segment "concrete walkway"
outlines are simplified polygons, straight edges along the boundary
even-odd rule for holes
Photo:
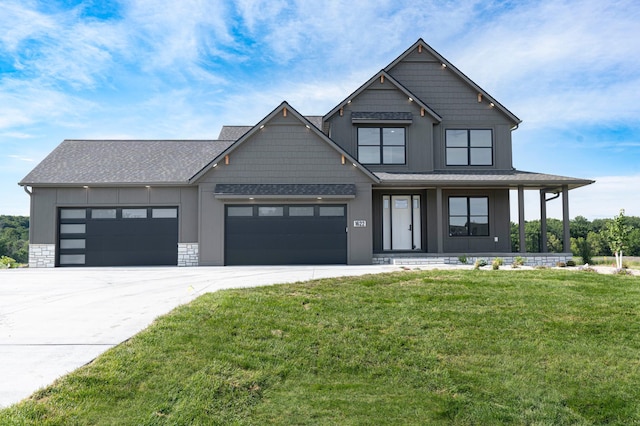
[[[0,408],[20,401],[61,376],[86,364],[108,349],[122,342],[147,327],[155,318],[205,293],[230,288],[251,287],[308,280],[312,279],[386,272],[401,269],[394,266],[367,265],[359,266],[207,267],[186,268],[168,267],[146,268],[71,268],[0,270]]]

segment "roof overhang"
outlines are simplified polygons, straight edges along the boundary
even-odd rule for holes
[[[513,170],[506,171],[468,171],[417,173],[392,173],[380,172],[376,174],[380,180],[380,184],[374,186],[374,188],[388,187],[393,188],[451,188],[466,189],[492,188],[515,189],[522,188],[528,190],[544,190],[548,192],[561,192],[564,187],[575,189],[594,183],[593,180]]]

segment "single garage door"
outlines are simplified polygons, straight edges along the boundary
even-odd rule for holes
[[[346,205],[324,205],[227,205],[225,212],[225,264],[230,265],[319,264],[343,264],[347,263]]]
[[[59,213],[59,229],[57,266],[126,266],[177,265],[178,220],[177,207],[101,208],[60,208]]]

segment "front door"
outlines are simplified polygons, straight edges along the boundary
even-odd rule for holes
[[[389,196],[383,196],[383,246],[384,250],[397,250],[404,251],[421,249],[421,199],[420,195],[391,195]]]

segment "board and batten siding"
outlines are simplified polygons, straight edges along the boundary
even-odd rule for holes
[[[347,222],[349,226],[347,237],[347,260],[349,264],[368,264],[372,263],[371,212],[371,179],[349,162],[342,164],[341,154],[318,135],[294,117],[278,115],[229,154],[229,165],[222,160],[216,168],[209,170],[198,182],[200,194],[200,265],[224,265],[224,204],[262,203],[283,204],[347,204]],[[330,199],[324,200],[281,197],[277,199],[261,200],[238,199],[228,200],[216,198],[214,192],[217,183],[250,184],[355,184],[357,192],[355,199],[341,200]],[[367,220],[367,228],[352,228],[353,220]]]
[[[506,170],[512,168],[511,130],[516,124],[509,118],[495,107],[491,107],[486,99],[478,103],[478,92],[450,70],[445,67],[434,57],[424,51],[420,54],[413,52],[387,72],[440,115],[444,120],[434,128],[434,151],[435,169],[456,169],[445,165],[444,146],[444,136],[446,128],[473,128],[492,129],[494,141],[494,165],[482,168]]]

